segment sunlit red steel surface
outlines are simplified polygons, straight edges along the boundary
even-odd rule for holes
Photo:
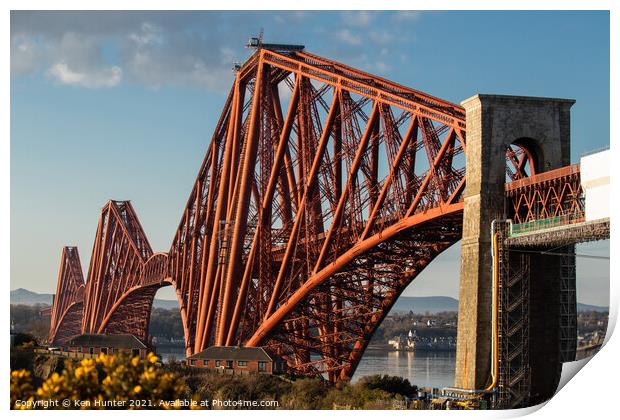
[[[77,247],[64,247],[62,251],[56,293],[54,297],[49,336],[48,340],[51,342],[61,341],[72,336],[80,333],[83,316],[83,311],[84,291],[85,287],[80,260]]]
[[[150,310],[156,289],[172,284],[179,300],[188,356],[212,345],[267,346],[287,360],[291,371],[306,374],[326,374],[331,381],[350,378],[375,330],[406,286],[439,254],[460,239],[465,181],[465,125],[462,107],[335,62],[304,52],[279,52],[260,48],[238,71],[168,253],[154,254],[129,202],[109,202],[102,211],[90,265],[84,302],[83,332],[132,333],[146,339]],[[523,178],[527,156],[514,150],[506,155],[515,167],[511,179]],[[58,293],[53,312],[62,309],[66,294]],[[69,280],[61,271],[60,284]]]
[[[461,195],[464,185],[463,112],[460,107],[307,53],[282,54],[262,49],[240,69],[169,253],[169,271],[188,310],[189,352],[196,352],[212,344],[267,345],[286,359],[292,369],[301,373],[327,372],[331,378],[350,376],[375,329],[404,288],[435,256],[459,239],[461,232]]]
[[[580,178],[580,168],[578,163],[569,166],[545,172],[511,182],[505,185],[507,200],[507,213],[514,223],[518,224],[547,219],[560,217],[568,223],[575,223],[583,220],[584,214],[583,196]]]

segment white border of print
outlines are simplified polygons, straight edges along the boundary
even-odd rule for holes
[[[617,1],[592,0],[588,1],[565,0],[561,2],[556,0],[487,1],[473,0],[465,2],[457,0],[395,1],[343,0],[339,1],[313,0],[252,2],[248,1],[206,2],[202,1],[178,0],[174,2],[157,0],[128,2],[116,0],[83,2],[63,0],[52,3],[58,9],[95,9],[172,9],[201,9],[207,6],[222,10],[238,9],[247,10],[272,9],[328,10],[363,9],[372,10],[380,6],[387,9],[424,10],[555,10],[559,7],[565,10],[610,10],[611,60],[611,115],[618,115],[618,76],[620,69],[618,65],[619,15],[620,6]],[[618,247],[615,241],[611,241],[610,248],[611,262],[610,319],[606,345],[575,378],[569,380],[553,399],[541,406],[521,410],[460,412],[456,416],[484,418],[514,417],[531,413],[532,418],[564,417],[601,418],[612,411],[616,396],[615,387],[620,374],[618,356],[620,346],[618,339],[611,334],[615,326],[618,312],[619,288],[613,281],[618,277],[619,270],[613,263],[618,257]],[[9,327],[9,302],[10,254],[10,94],[9,54],[10,36],[10,9],[50,9],[51,3],[46,1],[4,1],[4,12],[1,16],[3,44],[6,48],[2,58],[2,105],[2,125],[4,132],[0,145],[0,195],[3,199],[0,209],[0,259],[6,290],[2,315],[2,326]],[[390,416],[396,418],[409,418],[413,416],[445,418],[455,416],[454,412],[438,411],[413,412],[409,411],[393,411]],[[9,334],[5,331],[0,349],[5,363],[0,374],[6,379],[9,375]],[[65,412],[54,411],[43,414],[39,412],[24,413],[27,417],[44,415],[50,418],[62,418],[78,416],[77,412]],[[611,143],[612,155],[617,158],[618,119],[611,118]],[[249,415],[273,418],[288,418],[292,413],[285,411],[255,412]],[[612,214],[620,214],[618,185],[612,181]],[[247,415],[241,412],[221,411],[210,411],[208,416],[219,418],[241,417]],[[8,409],[9,381],[4,380],[0,382],[0,395],[4,395],[3,402]],[[578,362],[563,371],[564,379],[572,377],[583,364]],[[338,418],[352,414],[338,411],[322,411],[319,416]],[[354,415],[358,418],[376,418],[380,414],[370,411],[357,411]],[[319,413],[304,411],[295,413],[295,417],[306,419],[315,418]],[[118,411],[113,415],[123,417],[148,415]],[[184,416],[204,419],[205,413],[185,412]],[[168,416],[164,411],[148,412],[151,417]],[[95,412],[88,414],[96,417],[110,415],[104,412]],[[612,223],[612,236],[616,237],[616,225]],[[12,410],[10,415],[21,415]]]

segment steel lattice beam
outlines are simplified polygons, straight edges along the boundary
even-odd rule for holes
[[[532,222],[539,220],[555,218],[561,219],[566,224],[578,222],[584,220],[584,199],[581,185],[579,163],[565,167],[535,175],[505,184],[507,203],[507,216],[517,224]]]
[[[61,256],[61,260],[56,293],[53,300],[51,315],[50,333],[48,339],[50,343],[60,342],[80,332],[83,313],[84,289],[85,287],[81,265],[77,247],[64,247]]]
[[[130,202],[110,201],[101,211],[85,291],[75,248],[64,250],[49,336],[53,341],[77,332],[106,333],[132,333],[146,340],[152,302],[157,289],[172,284],[179,300],[188,356],[211,345],[266,345],[286,359],[293,372],[327,374],[332,381],[351,377],[372,334],[406,286],[440,253],[461,238],[463,204],[465,135],[464,110],[459,106],[307,52],[281,52],[259,49],[238,71],[168,253],[153,253]],[[566,212],[567,205],[579,207],[578,173],[536,174],[535,162],[525,149],[517,147],[507,150],[507,176],[514,181],[506,186],[517,222]]]
[[[158,289],[172,284],[179,300],[188,356],[212,345],[266,346],[286,359],[292,372],[327,375],[332,382],[351,377],[372,335],[406,286],[440,253],[461,238],[466,145],[463,107],[306,52],[278,52],[261,48],[238,70],[168,253],[153,253],[130,202],[111,201],[102,209],[85,288],[76,248],[64,248],[49,337],[54,342],[77,333],[132,333],[146,340],[153,297]],[[518,145],[507,150],[507,193],[517,222],[580,209],[578,170],[537,174],[533,155]]]
[[[102,210],[88,273],[81,331],[96,333],[130,332],[146,339],[151,303],[157,288],[172,284],[180,303],[188,355],[212,345],[266,345],[283,356],[295,372],[327,373],[332,380],[350,378],[372,334],[406,286],[442,251],[461,237],[465,139],[464,113],[462,107],[306,52],[284,53],[260,49],[239,69],[167,255],[153,253],[130,203],[111,201]]]
[[[169,253],[170,276],[187,298],[190,337],[189,352],[197,352],[211,345],[267,345],[287,359],[292,370],[328,372],[333,379],[350,377],[372,333],[405,287],[435,256],[460,238],[464,173],[464,115],[461,107],[308,53],[285,54],[260,49],[239,71]]]
[[[238,70],[168,252],[154,254],[129,201],[109,201],[101,211],[86,283],[83,278],[76,247],[63,248],[49,338],[54,343],[79,333],[132,333],[146,341],[153,298],[160,287],[173,286],[179,302],[188,356],[213,345],[266,346],[286,360],[292,372],[327,376],[331,382],[351,378],[373,334],[404,289],[434,258],[461,238],[465,184],[465,115],[463,107],[304,51],[277,51],[260,48]],[[541,164],[525,144],[515,143],[506,151],[506,190],[508,214],[517,223],[560,217],[580,220],[583,209],[578,165],[540,174]],[[513,305],[504,290],[503,306]]]

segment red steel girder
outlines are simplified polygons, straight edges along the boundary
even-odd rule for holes
[[[77,247],[64,247],[61,256],[61,260],[56,293],[53,299],[51,317],[50,332],[48,338],[48,342],[53,343],[58,343],[72,336],[80,333],[83,313],[84,290],[85,288],[81,264]]]
[[[168,257],[173,282],[193,277],[198,301],[195,311],[193,353],[212,345],[257,345],[271,341],[268,334],[308,297],[322,301],[312,312],[318,314],[332,307],[331,312],[343,314],[352,297],[333,287],[329,295],[319,291],[322,283],[343,276],[353,262],[367,257],[393,237],[433,220],[449,220],[452,234],[443,246],[454,243],[460,235],[461,196],[465,183],[463,166],[453,167],[465,147],[463,113],[461,107],[306,53],[282,54],[260,49],[240,70],[221,118],[222,123],[209,150],[208,168],[203,167],[195,184],[210,191],[211,200],[201,202],[191,197]],[[375,315],[370,324],[377,326],[383,313],[374,307],[387,298],[380,294],[390,292],[389,303],[431,259],[419,257],[415,270],[396,282],[368,275],[358,284],[366,300],[355,306],[363,313]],[[382,251],[368,270],[371,275],[397,269],[388,260],[388,251]],[[344,325],[355,316],[349,313],[339,321],[348,341],[363,347],[363,334]],[[341,335],[320,324],[315,329],[324,333],[319,342]],[[331,360],[350,360],[350,354],[325,358]],[[344,365],[328,369],[346,376]],[[365,252],[357,254],[360,243]],[[435,249],[425,242],[424,249]],[[316,347],[310,353],[322,352]]]
[[[84,312],[81,327],[81,333],[102,333],[112,331],[116,333],[131,333],[144,340],[147,340],[150,309],[155,292],[158,288],[169,284],[162,276],[166,267],[165,254],[162,264],[162,253],[154,255],[130,201],[109,201],[102,209],[90,263],[84,299]],[[131,322],[136,318],[143,318],[144,322]]]
[[[307,52],[278,52],[261,48],[239,69],[196,179],[168,253],[153,253],[130,202],[111,201],[102,209],[85,287],[76,248],[64,248],[53,311],[50,341],[59,341],[77,333],[131,333],[147,340],[150,311],[157,289],[170,285],[175,289],[180,307],[188,356],[212,345],[266,346],[284,358],[293,372],[327,376],[332,381],[350,379],[372,335],[406,286],[440,253],[461,238],[465,165],[465,117],[463,107]],[[537,174],[533,155],[520,145],[507,151],[509,185],[505,188],[516,222],[582,212],[578,166]]]
[[[329,60],[305,52],[279,53],[263,49],[256,52],[238,72],[167,255],[153,253],[129,202],[110,202],[102,210],[87,281],[82,332],[105,333],[129,332],[146,339],[152,297],[160,286],[173,285],[180,304],[188,355],[212,345],[267,345],[287,359],[292,370],[318,373],[327,372],[332,380],[351,376],[368,340],[401,292],[433,258],[460,238],[464,171],[465,127],[462,107]]]
[[[566,223],[573,223],[583,220],[584,216],[583,192],[581,187],[579,163],[513,181],[505,185],[508,217],[518,224],[530,222],[543,219],[558,218],[564,219]]]

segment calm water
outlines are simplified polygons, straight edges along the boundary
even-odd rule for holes
[[[455,352],[413,352],[368,350],[364,355],[353,377],[353,382],[366,375],[379,374],[387,374],[407,378],[412,384],[420,386],[437,387],[454,386]],[[184,360],[184,353],[182,348],[163,348],[158,351],[164,362],[174,359],[179,360]]]
[[[161,357],[163,362],[168,362],[172,360],[181,361],[185,360],[185,352],[183,347],[163,347],[161,348],[157,348],[157,354]]]
[[[395,351],[375,351],[369,350],[364,355],[352,379],[354,381],[366,375],[379,374],[385,374],[407,378],[413,384],[418,386],[439,387],[453,386],[456,357],[456,352],[417,352]]]

